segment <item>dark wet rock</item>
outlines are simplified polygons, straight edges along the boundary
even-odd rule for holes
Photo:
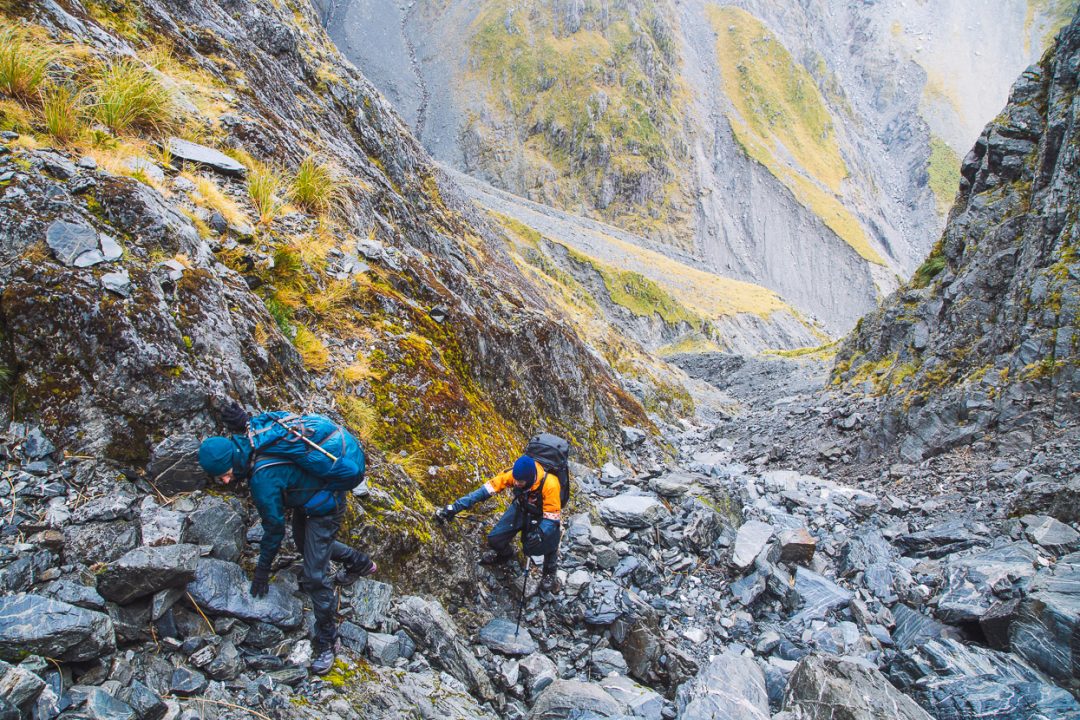
[[[216,656],[205,668],[206,673],[215,680],[233,680],[244,670],[244,663],[234,643],[226,640],[221,646]]]
[[[285,637],[284,632],[279,628],[273,624],[262,622],[253,622],[249,628],[244,640],[244,644],[257,649],[265,649],[273,647],[281,643]]]
[[[979,619],[979,625],[987,644],[992,648],[1002,650],[1009,650],[1011,645],[1010,638],[1011,626],[1019,614],[1021,598],[1015,598],[1008,600],[998,600],[985,611]]]
[[[1080,544],[1080,534],[1074,529],[1052,517],[1046,516],[1025,516],[1020,519],[1025,529],[1025,536],[1032,542],[1056,554],[1064,554],[1077,549]]]
[[[34,427],[27,434],[22,447],[23,453],[26,458],[30,460],[39,460],[51,455],[56,451],[56,447],[44,434],[39,427]]]
[[[811,620],[824,618],[833,610],[847,606],[853,596],[851,592],[824,577],[800,566],[796,570],[793,588],[801,604],[798,612],[789,622],[794,626]]]
[[[363,654],[366,648],[368,639],[368,634],[366,630],[351,622],[345,621],[338,627],[338,634],[342,644],[357,654]]]
[[[243,518],[225,501],[217,498],[209,497],[201,500],[196,510],[188,516],[188,523],[183,536],[184,542],[211,546],[210,556],[214,558],[234,562],[239,558],[243,547],[243,537],[245,528]]]
[[[801,660],[789,679],[783,701],[783,709],[801,720],[931,720],[930,716],[911,699],[900,692],[872,665],[826,655],[812,655]]]
[[[96,522],[83,525],[70,525],[64,528],[65,547],[64,554],[66,559],[73,560],[89,565],[99,562],[111,562],[140,544],[139,526],[131,521],[118,521],[108,522]]]
[[[350,588],[352,595],[351,604],[353,611],[352,620],[366,629],[373,630],[378,629],[389,611],[394,587],[388,584],[360,577]]]
[[[553,682],[541,692],[528,716],[529,720],[566,720],[574,711],[592,711],[604,717],[611,717],[622,712],[622,705],[598,685],[572,680],[559,680]]]
[[[275,683],[279,683],[287,686],[294,687],[307,679],[309,673],[303,668],[286,668],[272,671],[267,674]]]
[[[955,624],[978,621],[998,598],[1008,599],[1020,594],[1016,587],[1035,575],[1035,565],[1038,553],[1028,542],[1019,542],[952,560],[946,567],[944,589],[938,600],[937,616],[946,623]]]
[[[1052,677],[1062,681],[1075,677],[1077,665],[1073,657],[1080,657],[1080,552],[1062,557],[1052,570],[1040,572],[1032,582],[1028,594],[1021,603],[1018,615],[1010,627],[1010,643],[1013,651]]]
[[[815,538],[804,528],[782,530],[778,537],[779,557],[780,562],[804,565],[809,565],[813,558],[817,544]]]
[[[0,570],[0,590],[9,593],[26,591],[36,584],[53,563],[53,554],[46,550],[35,552],[25,552],[13,562]]]
[[[890,560],[896,556],[896,550],[883,536],[879,529],[871,527],[859,531],[853,535],[841,546],[839,554],[838,573],[840,577],[850,577],[864,570],[873,565]]]
[[[503,618],[494,618],[480,630],[479,639],[488,648],[506,655],[515,656],[523,656],[532,654],[538,650],[538,646],[525,625],[519,626],[515,623]]]
[[[38,675],[23,667],[9,665],[0,660],[0,697],[4,698],[15,707],[22,707],[35,698],[45,689],[46,683]]]
[[[736,538],[732,558],[732,565],[741,570],[748,568],[765,548],[775,532],[771,525],[755,520],[751,520],[740,526]]]
[[[607,626],[619,619],[624,613],[621,601],[622,588],[611,580],[602,580],[590,584],[586,592],[588,602],[584,615],[585,622],[591,625],[602,626]]]
[[[760,597],[764,594],[767,588],[767,574],[755,571],[730,584],[730,593],[745,607],[750,607]]]
[[[199,672],[182,666],[175,668],[170,679],[170,691],[175,695],[182,697],[189,697],[201,694],[205,690],[209,683],[206,677]]]
[[[168,149],[174,159],[182,163],[189,163],[207,168],[228,176],[242,177],[248,171],[244,165],[218,150],[178,138],[173,137],[168,139],[167,144]]]
[[[413,635],[435,665],[443,669],[481,697],[487,700],[495,698],[494,688],[489,677],[458,630],[456,625],[439,603],[408,595],[398,603],[397,616],[402,625]],[[369,634],[369,641],[374,636]]]
[[[108,565],[97,577],[97,590],[104,598],[123,604],[168,588],[185,586],[195,578],[195,568],[200,553],[198,545],[183,544],[157,547],[143,547],[132,550]]]
[[[152,449],[147,472],[157,490],[168,496],[194,491],[206,487],[207,475],[198,464],[197,457],[200,439],[191,435],[174,435],[166,438]]]
[[[1010,516],[1040,515],[1049,515],[1064,523],[1080,523],[1080,478],[1074,478],[1065,483],[1042,478],[1037,478],[1034,482],[1024,483],[1012,500],[1009,509]]]
[[[22,716],[18,708],[2,697],[0,697],[0,720],[21,720]],[[3,146],[0,146],[0,149],[7,149]]]
[[[694,678],[679,687],[676,696],[679,718],[686,720],[722,720],[738,718],[746,720],[768,720],[770,716],[767,691],[762,671],[753,659],[729,651],[716,658]]]
[[[0,658],[19,661],[29,653],[71,662],[92,660],[112,652],[116,648],[112,623],[107,615],[33,594],[20,594],[0,598]]]
[[[602,500],[599,506],[599,512],[602,519],[611,526],[633,529],[638,529],[652,526],[669,515],[668,511],[658,499],[650,495],[624,494]]]
[[[300,600],[294,596],[295,584],[284,580],[281,575],[270,585],[269,594],[260,598],[253,598],[249,593],[250,580],[240,566],[225,561],[202,557],[196,564],[195,579],[187,586],[187,590],[207,615],[226,615],[248,620],[256,620],[290,628],[298,626],[302,618],[302,605]]]
[[[93,720],[137,720],[137,715],[134,709],[128,704],[119,699],[115,698],[102,688],[92,688],[86,697],[84,711]]]
[[[117,645],[121,646],[152,641],[153,637],[150,632],[151,617],[149,601],[140,600],[127,605],[107,604],[107,612],[113,624]]]
[[[86,253],[98,252],[98,234],[96,230],[87,224],[56,220],[49,227],[46,234],[46,241],[56,257],[62,263],[69,266],[75,265],[79,257]]]
[[[398,638],[394,635],[384,633],[372,632],[368,634],[368,643],[366,651],[370,659],[380,665],[391,666],[401,657],[401,646]]]
[[[139,720],[160,720],[168,712],[168,707],[160,695],[138,680],[133,680],[130,686],[121,690],[118,695],[119,699],[131,706]]]
[[[936,718],[950,720],[979,720],[983,718],[1080,718],[1080,706],[1068,692],[1052,685],[1044,675],[1015,655],[963,644],[955,640],[930,640],[919,647],[901,650],[887,668],[888,676],[896,686],[908,693]]]
[[[904,649],[914,647],[932,639],[957,637],[959,632],[903,604],[899,604],[892,608],[892,612],[895,622],[895,627],[892,633],[893,639],[897,647]]]
[[[902,536],[896,539],[896,545],[902,549],[905,554],[935,558],[940,558],[950,554],[988,543],[988,539],[971,531],[960,521],[950,521],[926,530]]]

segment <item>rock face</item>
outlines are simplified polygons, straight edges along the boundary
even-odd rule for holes
[[[865,452],[898,449],[904,460],[915,461],[981,437],[991,430],[1006,448],[1024,448],[1076,416],[1080,374],[1076,367],[1075,325],[1080,301],[1076,268],[1076,228],[1064,210],[1077,202],[1076,159],[1070,150],[1076,140],[1076,59],[1080,54],[1080,24],[1074,20],[1060,35],[1056,47],[1017,81],[1003,113],[988,125],[963,163],[960,191],[941,240],[908,285],[888,299],[879,310],[867,317],[839,352],[833,374],[837,381],[866,385],[889,394],[880,415],[865,431]]]
[[[18,661],[30,653],[72,662],[95,659],[115,649],[115,637],[112,623],[107,615],[31,594],[19,594],[0,598],[0,658]]]
[[[930,720],[931,716],[910,698],[897,691],[875,667],[834,657],[814,655],[802,660],[790,677],[784,696],[783,707],[795,717],[804,720]]]
[[[762,672],[752,659],[731,653],[727,653],[715,659],[691,681],[679,687],[677,697],[680,718],[688,720],[723,720],[727,718],[745,718],[749,720],[766,720],[770,717],[768,697]]]

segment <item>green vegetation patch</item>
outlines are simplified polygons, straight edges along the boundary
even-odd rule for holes
[[[947,213],[952,205],[959,185],[961,160],[958,154],[942,139],[935,135],[931,135],[931,149],[928,168],[929,185],[935,196],[939,213],[943,215]]]
[[[613,268],[595,259],[570,249],[571,257],[577,262],[591,265],[600,275],[611,300],[638,316],[647,317],[659,315],[669,326],[684,322],[696,328],[700,328],[703,322],[702,317],[685,306],[655,282],[637,272]]]

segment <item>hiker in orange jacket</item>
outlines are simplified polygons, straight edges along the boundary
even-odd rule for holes
[[[502,563],[514,557],[510,544],[514,536],[520,532],[522,539],[522,548],[527,556],[544,555],[541,588],[549,592],[558,591],[557,556],[561,533],[561,487],[559,478],[554,473],[548,473],[540,463],[524,454],[514,464],[513,468],[496,476],[475,491],[436,511],[435,518],[440,524],[452,520],[455,515],[509,488],[513,490],[514,500],[487,536],[489,549],[482,554],[480,562],[484,564]]]

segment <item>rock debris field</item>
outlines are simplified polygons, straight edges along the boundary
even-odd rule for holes
[[[164,445],[151,463],[172,469],[157,488],[120,479],[92,459],[60,458],[41,431],[14,423],[4,433],[3,544],[0,554],[0,717],[130,719],[269,716],[347,718],[784,718],[1078,718],[1072,650],[1080,613],[1079,487],[1031,472],[1052,464],[1065,443],[1043,447],[1034,458],[999,458],[982,471],[999,482],[995,502],[928,502],[933,467],[907,468],[924,480],[904,483],[899,465],[860,488],[773,465],[752,441],[765,427],[820,435],[826,425],[843,426],[829,400],[806,393],[803,383],[775,385],[794,394],[775,404],[744,377],[755,407],[710,426],[666,427],[675,456],[664,455],[636,428],[624,431],[626,456],[652,471],[630,474],[612,462],[598,469],[574,465],[575,495],[564,522],[559,591],[540,592],[538,565],[525,577],[521,560],[479,572],[474,595],[447,601],[398,594],[391,584],[363,578],[340,593],[340,661],[325,679],[309,675],[311,614],[298,587],[295,556],[283,559],[266,598],[249,597],[246,568],[260,535],[257,517],[237,498],[205,492],[167,494],[185,483],[184,446]],[[818,407],[798,425],[782,422],[803,403]],[[524,587],[525,603],[520,631],[514,625]],[[494,519],[473,515],[477,532]]]

